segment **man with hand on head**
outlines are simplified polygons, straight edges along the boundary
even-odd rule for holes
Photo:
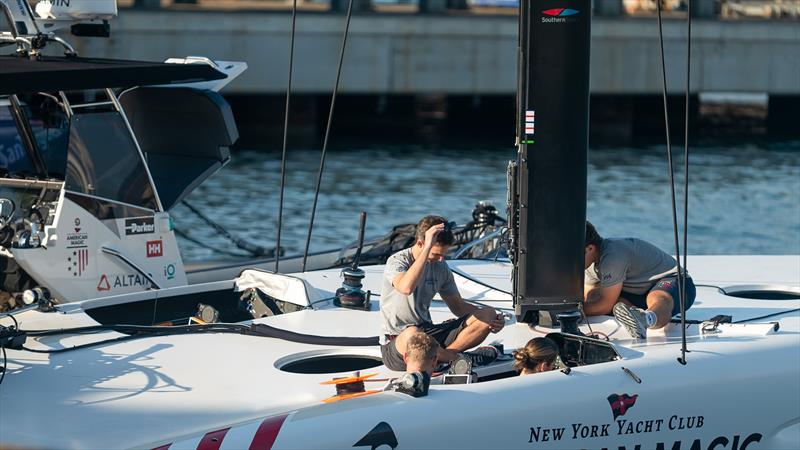
[[[438,343],[437,358],[438,362],[450,362],[458,358],[460,353],[483,342],[490,332],[499,332],[504,326],[503,316],[490,308],[480,308],[465,302],[459,293],[451,271],[444,261],[445,256],[455,239],[452,232],[445,227],[447,220],[440,216],[425,216],[418,224],[416,230],[416,242],[411,248],[399,251],[388,259],[385,267],[380,305],[382,318],[381,351],[384,364],[392,370],[407,370],[404,359],[410,338],[416,333],[422,332],[430,336]],[[429,311],[433,298],[438,293],[456,318],[434,325]],[[499,355],[494,347],[486,347],[464,355],[475,365],[488,364]]]

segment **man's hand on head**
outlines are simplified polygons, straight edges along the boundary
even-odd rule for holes
[[[436,235],[444,230],[445,225],[443,224],[432,225],[425,233],[425,237],[424,246],[427,250],[428,249],[432,248]]]

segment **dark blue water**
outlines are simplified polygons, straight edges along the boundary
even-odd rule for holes
[[[505,212],[507,160],[514,158],[514,149],[466,146],[446,148],[403,145],[348,148],[329,151],[311,245],[311,251],[339,247],[356,239],[359,210],[368,211],[367,236],[383,235],[394,224],[415,222],[423,215],[437,212],[461,223],[469,220],[473,205],[479,200],[488,200]],[[765,144],[746,144],[693,148],[690,160],[689,217],[689,254],[800,254],[800,142]],[[635,236],[648,240],[673,253],[674,247],[666,155],[664,146],[636,148],[592,148],[589,153],[588,215],[603,236]],[[274,245],[278,206],[280,152],[239,151],[233,154],[231,163],[194,192],[188,200],[234,234],[266,247]],[[319,150],[291,150],[288,158],[282,244],[289,255],[303,252],[319,161]],[[182,205],[172,211],[177,226],[192,236],[217,247],[231,248],[227,241],[197,219]],[[216,257],[213,252],[181,239],[182,255],[187,262]],[[682,198],[682,165],[677,169],[678,195]],[[676,162],[682,162],[682,149],[677,149]]]

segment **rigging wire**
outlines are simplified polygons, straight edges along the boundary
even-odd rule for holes
[[[677,212],[672,149],[670,136],[666,76],[666,68],[664,46],[662,16],[662,6],[660,1],[657,2],[657,12],[660,56],[662,76],[662,91],[666,137],[668,167],[670,186],[673,229],[676,258],[677,272],[679,287],[679,302],[683,313],[685,309],[685,301],[681,287],[684,283],[684,276],[681,265],[678,222],[677,219]],[[685,365],[686,342],[685,327],[682,330],[682,343],[681,356],[678,360],[681,364]]]
[[[341,71],[344,57],[352,12],[353,0],[349,0],[342,43],[337,70],[337,74],[333,91],[331,101],[322,150],[314,197],[303,258],[302,263],[302,272],[306,272],[306,266],[315,215],[324,167],[327,148],[333,116],[336,98],[341,76]]]
[[[684,122],[684,205],[683,218],[683,267],[688,277],[687,261],[688,253],[688,216],[689,162],[689,120],[690,94],[691,42],[691,0],[687,0],[687,39],[686,62],[685,97]],[[682,325],[682,329],[685,330],[685,305],[686,277],[683,277],[680,284],[680,308]],[[682,334],[682,353],[679,362],[686,364],[685,353],[687,352],[686,345],[686,334],[684,330]]]
[[[277,274],[279,270],[280,250],[281,235],[285,187],[285,175],[287,148],[290,103],[293,69],[294,47],[296,24],[297,0],[293,0],[291,30],[289,57],[288,78],[285,108],[283,140],[281,163],[280,181],[279,207],[275,253],[275,265],[274,270]]]

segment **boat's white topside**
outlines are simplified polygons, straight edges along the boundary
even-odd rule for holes
[[[99,448],[152,446],[243,422],[312,405],[333,394],[332,387],[318,384],[340,374],[299,374],[280,371],[277,366],[312,355],[339,354],[380,356],[379,347],[326,347],[231,334],[198,334],[137,339],[56,354],[8,351],[8,370],[0,391],[0,442],[10,445],[49,448]],[[772,286],[800,293],[800,255],[783,256],[690,256],[689,269],[698,288],[697,299],[687,316],[689,320],[706,320],[719,314],[732,315],[735,322],[786,312],[745,324],[722,326],[717,334],[701,334],[697,325],[687,327],[690,366],[714,354],[735,358],[775,346],[800,349],[800,300],[755,300],[726,296],[713,285],[732,290],[737,286]],[[510,300],[509,263],[482,261],[451,261],[462,296],[510,312],[507,328],[486,340],[503,343],[506,353],[525,344],[531,338],[554,330],[514,323]],[[344,310],[322,302],[316,308],[257,320],[278,328],[324,336],[377,336],[380,331],[379,297],[374,296],[371,312]],[[590,318],[592,329],[609,335],[627,366],[644,371],[658,361],[676,359],[680,350],[680,327],[673,325],[665,332],[654,333],[645,341],[634,341],[609,317]],[[22,329],[63,328],[96,324],[73,304],[68,314],[27,311],[16,316]],[[299,275],[318,289],[321,297],[330,297],[342,282],[336,269]],[[108,332],[100,334],[44,339],[26,344],[31,348],[70,346],[119,334]],[[363,267],[365,270],[364,288],[379,293],[383,266]],[[507,379],[458,387],[479,393],[507,385]],[[453,317],[442,301],[434,302],[431,312],[435,322]],[[378,372],[380,377],[397,375],[382,366],[364,372]],[[791,370],[798,371],[800,352],[790,356]],[[776,332],[770,322],[780,322],[780,330]],[[2,325],[11,325],[9,318],[2,318]],[[450,385],[431,389],[455,389]]]

